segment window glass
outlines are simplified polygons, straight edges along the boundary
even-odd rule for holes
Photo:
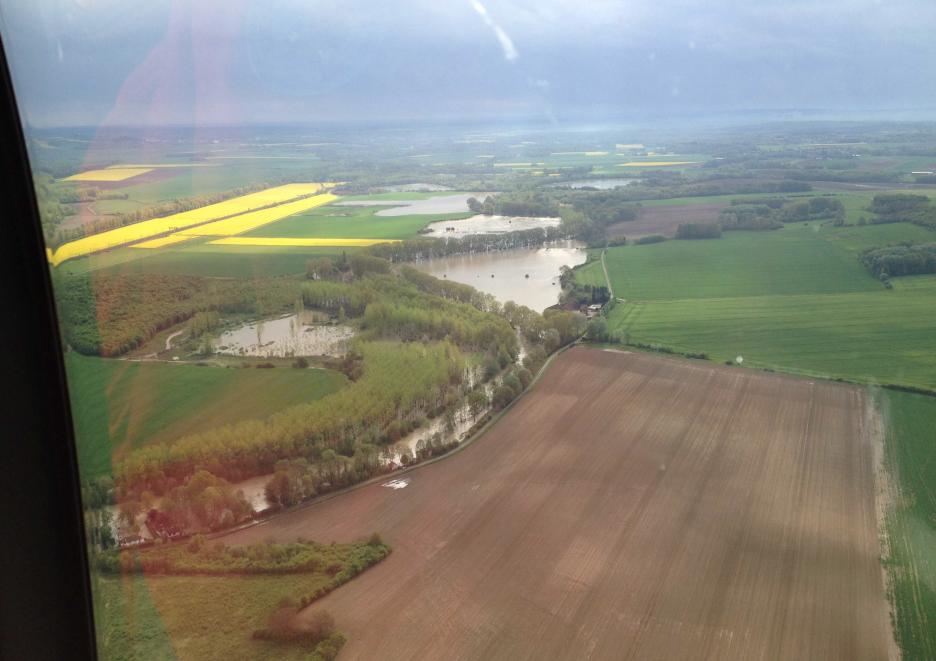
[[[936,462],[936,136],[933,60],[936,6],[921,0],[804,2],[473,0],[463,2],[0,0],[0,27],[24,127],[57,307],[75,431],[99,652],[106,659],[302,659],[935,658]]]

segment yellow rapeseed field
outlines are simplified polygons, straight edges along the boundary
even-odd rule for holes
[[[619,167],[660,167],[684,165],[691,165],[699,163],[695,161],[661,161],[657,162],[645,161],[640,162],[631,162],[620,164]]]
[[[190,240],[194,237],[178,233],[174,233],[169,235],[133,244],[129,247],[135,248],[154,249]]]
[[[301,183],[282,185],[210,205],[160,218],[155,218],[86,237],[61,245],[50,260],[54,266],[65,260],[140,241],[218,219],[244,214],[258,208],[284,203],[299,197],[312,195],[337,185],[333,183]],[[278,219],[296,212],[290,209],[271,219]]]
[[[327,204],[339,198],[335,194],[325,193],[253,212],[243,214],[183,230],[179,233],[189,236],[231,236],[243,233],[269,223],[306,210]]]
[[[152,167],[148,166],[143,166],[139,167],[111,167],[106,169],[92,170],[83,172],[64,178],[63,181],[96,182],[119,182],[152,171]]]
[[[336,238],[277,238],[255,237],[231,237],[208,242],[213,245],[252,246],[289,246],[312,247],[364,247],[382,243],[394,243],[400,240],[378,239]]]

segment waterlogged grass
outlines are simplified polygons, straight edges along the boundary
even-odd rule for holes
[[[886,421],[886,460],[891,476],[897,476],[898,496],[890,508],[886,521],[890,552],[886,562],[891,583],[892,599],[896,615],[896,636],[906,661],[936,658],[936,630],[931,623],[936,622],[936,487],[936,398],[901,392],[885,391],[878,394],[878,402]]]
[[[345,382],[345,376],[329,370],[280,368],[268,369],[225,368],[96,358],[71,352],[65,357],[79,452],[79,465],[83,475],[92,476],[109,473],[114,453],[149,443],[169,442],[184,435],[210,429],[240,420],[264,418],[277,411],[293,405],[313,401],[340,389]]]

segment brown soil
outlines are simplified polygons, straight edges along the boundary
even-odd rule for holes
[[[724,203],[701,203],[697,204],[644,207],[636,220],[618,223],[608,226],[608,236],[612,239],[623,236],[629,239],[654,234],[659,234],[669,237],[674,237],[679,224],[691,222],[713,222],[718,220],[719,212],[728,205]]]
[[[395,549],[388,559],[301,613],[327,608],[349,640],[340,658],[351,659],[882,659],[888,656],[888,627],[875,518],[873,442],[866,415],[867,397],[857,388],[821,381],[815,382],[692,361],[576,347],[559,357],[541,381],[483,437],[450,458],[397,476],[409,484],[399,489],[370,485],[230,535],[226,543],[304,537],[325,542],[351,540],[378,531]]]

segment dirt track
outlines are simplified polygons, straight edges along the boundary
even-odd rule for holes
[[[574,347],[560,357],[536,387],[489,432],[458,455],[405,474],[410,484],[401,490],[372,485],[232,535],[227,543],[304,536],[322,541],[353,539],[378,530],[395,548],[390,558],[311,607],[329,609],[349,640],[339,659],[849,659],[887,659],[889,634],[875,523],[872,444],[864,413],[866,398],[859,389],[692,362]]]

